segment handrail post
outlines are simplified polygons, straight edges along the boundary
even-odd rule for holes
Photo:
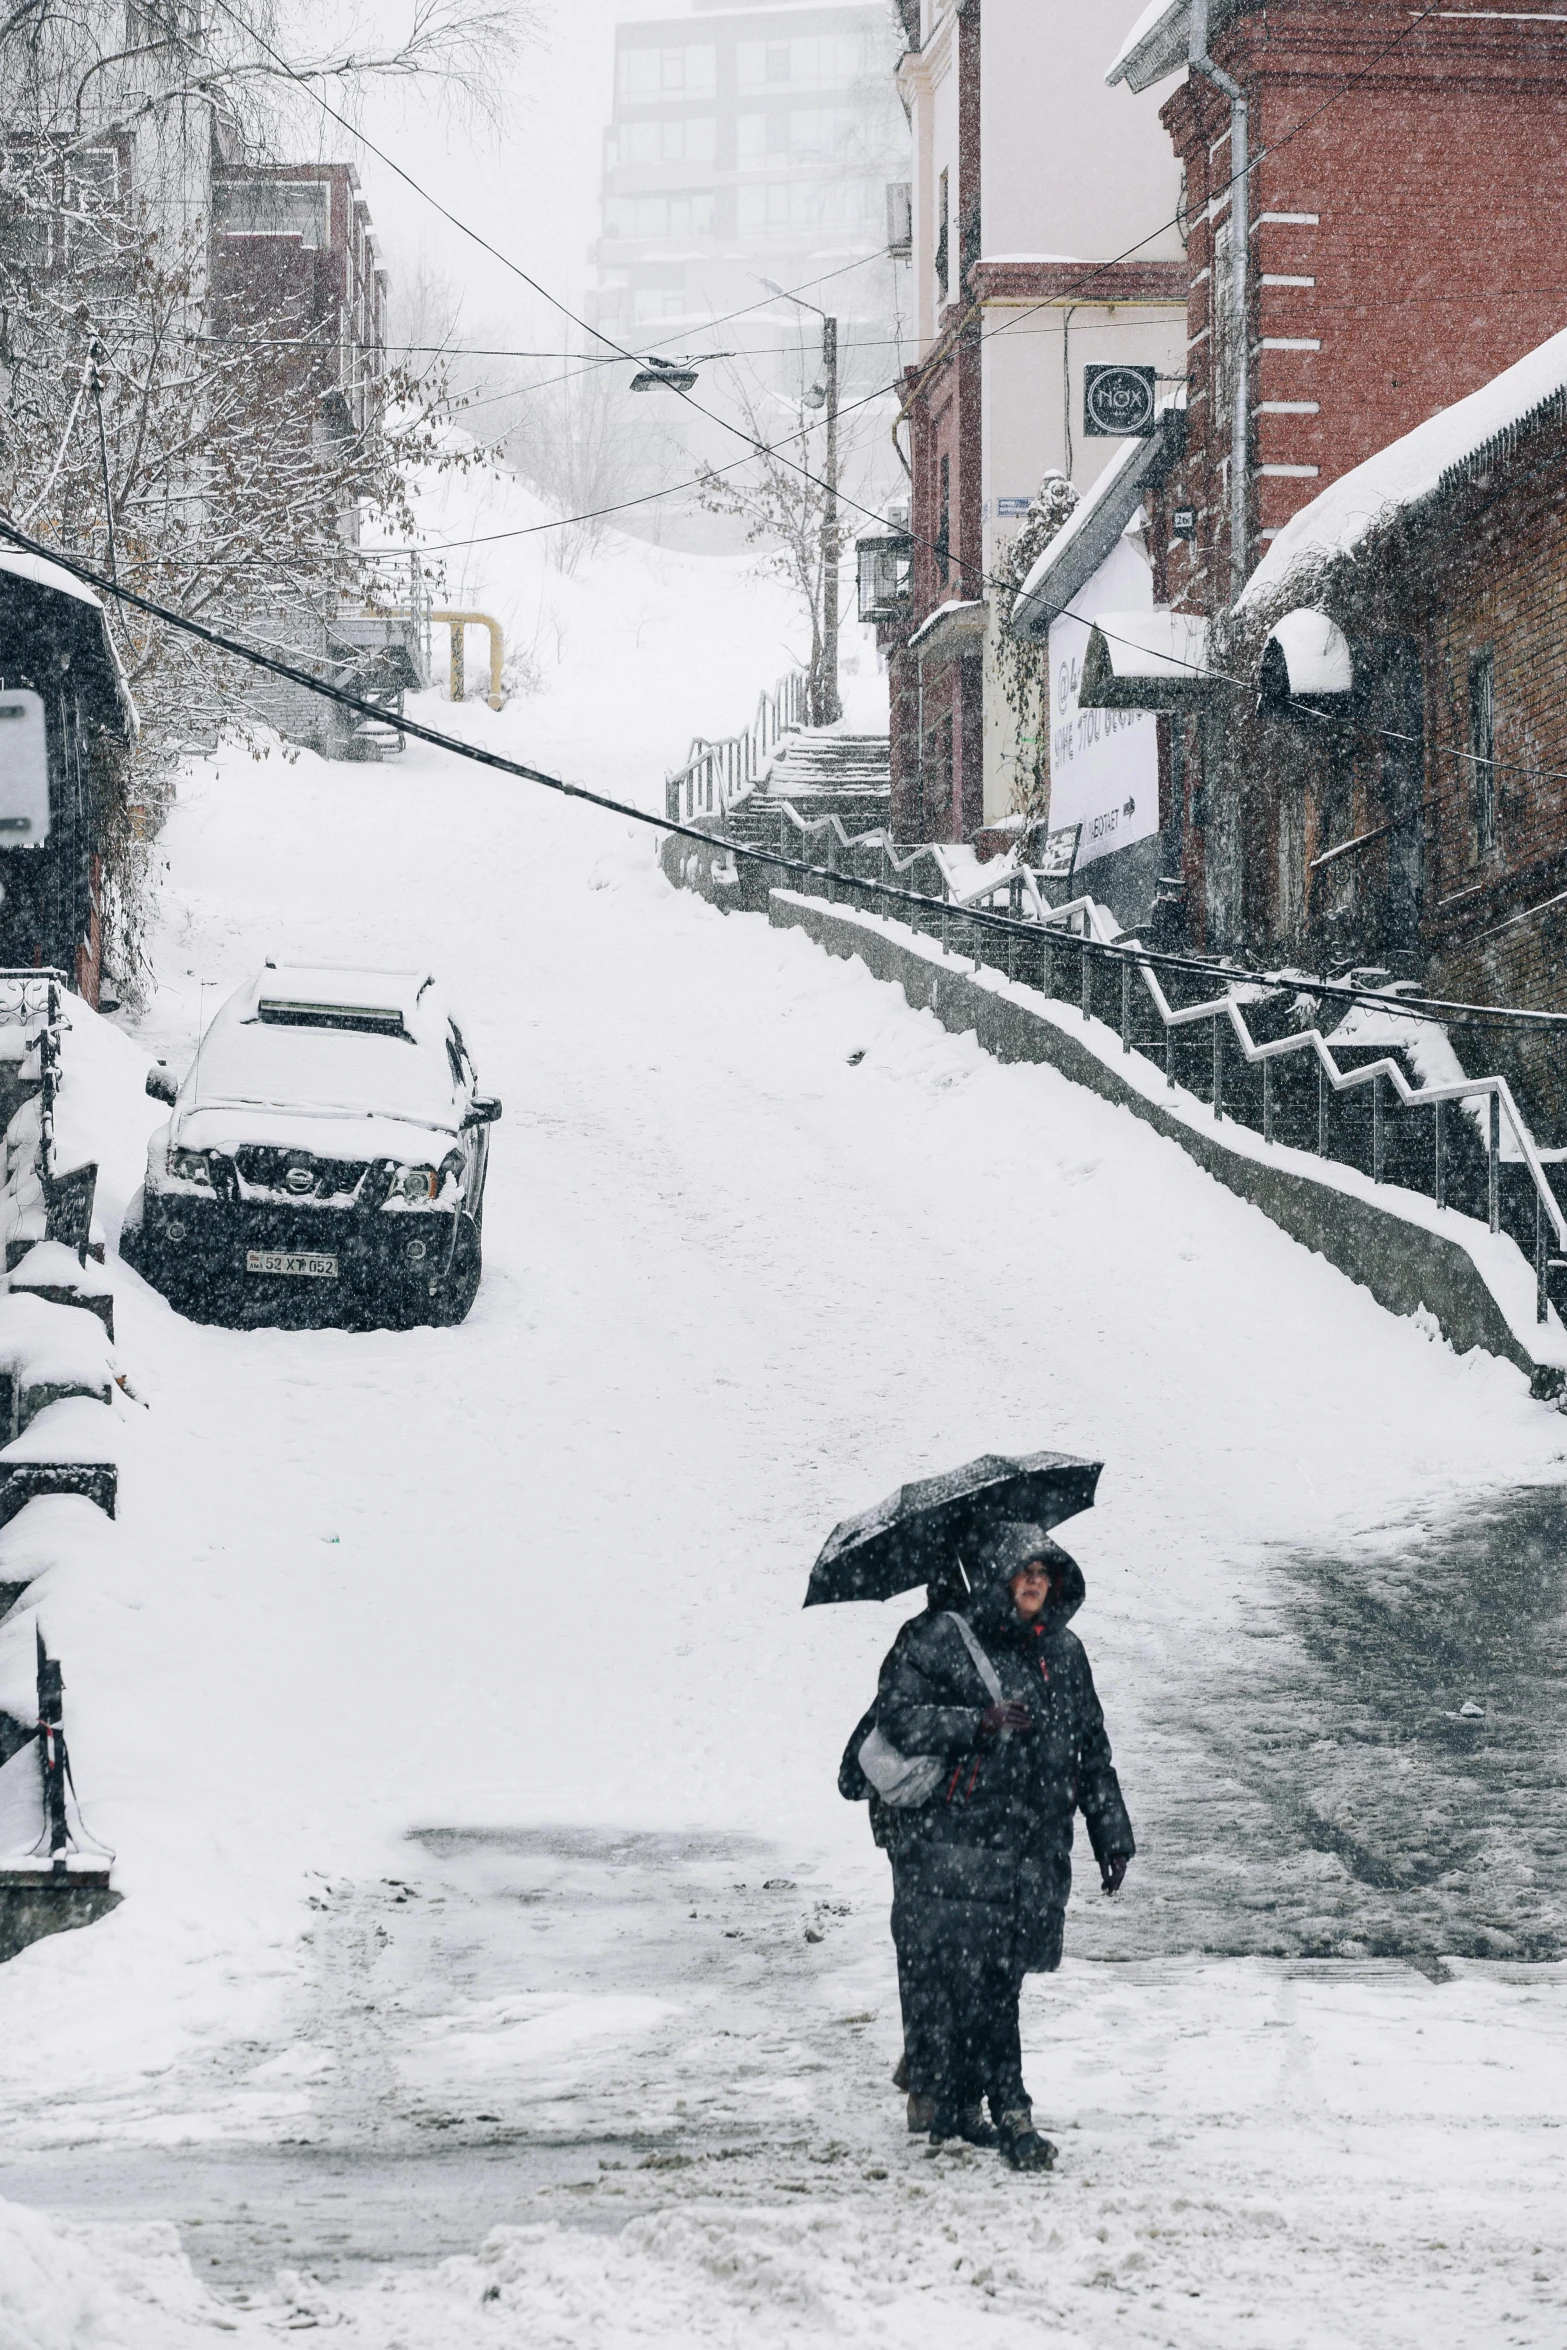
[[[1080,996],[1082,1016],[1085,1022],[1091,1020],[1093,1003],[1092,986],[1092,967],[1085,928],[1083,942],[1080,946]]]
[[[1123,1055],[1131,1053],[1131,1014],[1132,992],[1131,988],[1132,968],[1129,958],[1123,956],[1121,967],[1121,1042]]]
[[[1379,1185],[1383,1182],[1385,1153],[1383,1099],[1383,1076],[1378,1072],[1373,1078],[1372,1089],[1372,1173],[1374,1183]]]
[[[1329,1083],[1327,1067],[1324,1061],[1318,1058],[1317,1154],[1325,1157],[1328,1153],[1328,1127]]]
[[[1043,994],[1048,998],[1054,998],[1054,958],[1055,948],[1053,927],[1046,925],[1043,946],[1041,985]]]
[[[1548,1306],[1546,1222],[1543,1202],[1536,1187],[1535,1202],[1535,1260],[1536,1282],[1536,1321],[1542,1324],[1547,1320]]]
[[[1223,1119],[1224,1024],[1221,1017],[1215,1016],[1212,1023],[1212,1103],[1215,1121],[1219,1123]]]
[[[1488,1148],[1488,1214],[1490,1231],[1493,1235],[1499,1232],[1500,1100],[1494,1088],[1489,1095]]]
[[[940,944],[943,955],[949,951],[950,923],[949,904],[944,887],[940,920]]]
[[[836,902],[836,839],[831,819],[829,817],[826,835],[826,847],[825,860],[827,880],[826,885],[826,897],[830,904]]]
[[[1017,934],[1015,929],[1009,927],[1007,934],[1007,946],[1006,975],[1009,982],[1014,981],[1016,977],[1017,959]]]
[[[1435,1106],[1434,1167],[1434,1199],[1439,1212],[1446,1207],[1446,1123],[1447,1101],[1438,1099]]]
[[[1263,1060],[1262,1069],[1263,1103],[1263,1136],[1265,1143],[1271,1145],[1274,1141],[1274,1106],[1273,1061],[1270,1057]]]
[[[1167,1082],[1172,1092],[1177,1089],[1175,1057],[1176,1032],[1173,1024],[1167,1021],[1165,1025],[1164,1037],[1165,1051],[1165,1069]]]

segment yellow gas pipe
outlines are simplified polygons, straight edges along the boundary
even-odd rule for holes
[[[504,656],[504,642],[501,624],[490,615],[477,611],[433,610],[430,614],[431,622],[449,625],[451,646],[449,698],[454,703],[465,699],[464,628],[469,625],[482,625],[488,630],[490,643],[490,683],[489,706],[497,712],[503,707],[502,676]]]

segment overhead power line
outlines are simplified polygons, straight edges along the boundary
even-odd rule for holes
[[[216,2],[255,43],[333,119],[454,227],[514,274],[575,325],[593,335],[628,362],[635,363],[638,356],[581,317],[525,269],[459,217],[342,115],[226,0]],[[1441,12],[1442,0],[1428,0],[1403,28],[1370,59],[1344,79],[1344,84],[1249,162],[1246,177],[1256,173],[1267,159],[1284,151],[1336,105],[1341,103],[1430,19]],[[676,393],[693,410],[746,444],[749,453],[775,459],[809,486],[822,490],[826,486],[806,467],[781,453],[789,440],[805,437],[803,433],[786,436],[784,441],[769,445],[696,400],[688,390]],[[980,341],[1016,328],[1021,319],[1053,307],[1074,291],[1078,293],[1123,261],[1134,258],[1156,236],[1180,224],[1177,217],[1150,232],[1112,260],[1086,265],[1084,277],[1073,287],[1058,289],[1050,300],[1020,311],[997,327],[981,332]],[[595,520],[674,493],[665,489],[557,523],[538,525],[506,536],[523,536],[554,527],[567,527],[570,521]],[[1255,683],[1181,661],[1191,674],[1249,696],[1256,692]],[[1353,727],[1352,731],[1407,746],[1419,739],[1398,729]],[[1444,756],[1472,766],[1479,763],[1479,755],[1467,748],[1438,743],[1429,746]],[[1493,759],[1484,763],[1496,770],[1528,773],[1548,780],[1567,780],[1549,770],[1527,768]],[[865,518],[880,523],[885,517],[839,490],[838,503]],[[979,305],[972,302],[962,318],[939,339],[937,349],[960,333]],[[840,408],[840,416],[887,395],[887,386]],[[980,573],[975,585],[1012,587],[1014,583]],[[1347,723],[1326,713],[1311,713],[1323,723],[1343,731]],[[716,472],[731,472],[747,460],[741,457],[733,466],[713,470],[683,487],[696,486]],[[930,552],[936,551],[935,541],[910,533],[911,538]],[[1233,174],[1218,193],[1231,192],[1242,174]],[[481,542],[453,542],[453,549]],[[919,372],[929,372],[929,358]],[[430,552],[449,551],[433,547]]]
[[[691,839],[710,850],[719,846],[733,857],[817,879],[832,878],[881,899],[953,916],[951,902],[883,881],[838,874],[781,852],[728,841],[695,825],[655,813],[439,731],[404,715],[395,724],[407,736],[463,760],[537,785],[659,833]],[[1225,980],[1374,1008],[1446,1024],[1460,1019],[1468,1025],[1513,1026],[1548,1032],[1567,1029],[1567,1014],[1509,1009],[1444,999],[1396,995],[1290,972],[1274,973],[1231,967],[1129,943],[1075,941],[1082,951],[1133,964],[1214,981]],[[0,538],[65,570],[82,583],[218,650],[277,676],[380,726],[388,723],[385,710],[282,659],[148,598],[77,560],[33,540],[0,515]],[[955,909],[962,919],[1005,935],[1038,937],[1041,925],[969,907]]]

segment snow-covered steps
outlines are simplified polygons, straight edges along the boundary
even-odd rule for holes
[[[78,1394],[50,1403],[37,1413],[20,1436],[0,1449],[0,1526],[9,1521],[35,1496],[73,1494],[88,1499],[112,1519],[116,1510],[119,1471],[112,1416],[102,1402]]]
[[[890,788],[890,741],[886,735],[854,734],[834,728],[802,728],[784,736],[757,789],[774,798],[793,798],[801,793],[857,791],[886,793]]]
[[[98,1317],[77,1307],[52,1304],[33,1292],[0,1295],[0,1447],[17,1438],[44,1407],[68,1397],[88,1397],[108,1405],[115,1374],[108,1338]]]
[[[783,737],[771,762],[752,792],[729,811],[728,828],[739,841],[777,846],[783,804],[808,823],[833,814],[851,835],[886,826],[890,812],[890,748],[887,736],[849,733],[837,728],[801,728]]]
[[[84,1311],[96,1318],[112,1344],[114,1333],[113,1295],[105,1279],[77,1259],[73,1252],[58,1241],[41,1240],[29,1246],[9,1273],[7,1286],[12,1295],[26,1294],[56,1305]]]

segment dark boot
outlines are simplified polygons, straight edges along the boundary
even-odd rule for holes
[[[901,2092],[908,2092],[909,2088],[907,2069],[907,2055],[906,2050],[900,2053],[900,2058],[892,2076],[892,2085]]]
[[[910,2134],[925,2134],[932,2129],[935,2118],[935,2100],[910,2092],[907,2101],[907,2128]]]
[[[985,2121],[982,2104],[976,2103],[964,2108],[934,2109],[931,2125],[930,2140],[933,2147],[955,2140],[986,2149],[997,2147],[1001,2135]]]
[[[1004,2160],[1016,2171],[1043,2172],[1054,2167],[1058,2148],[1035,2130],[1031,2109],[1023,2107],[1006,2110],[998,2117],[1000,2149]]]

